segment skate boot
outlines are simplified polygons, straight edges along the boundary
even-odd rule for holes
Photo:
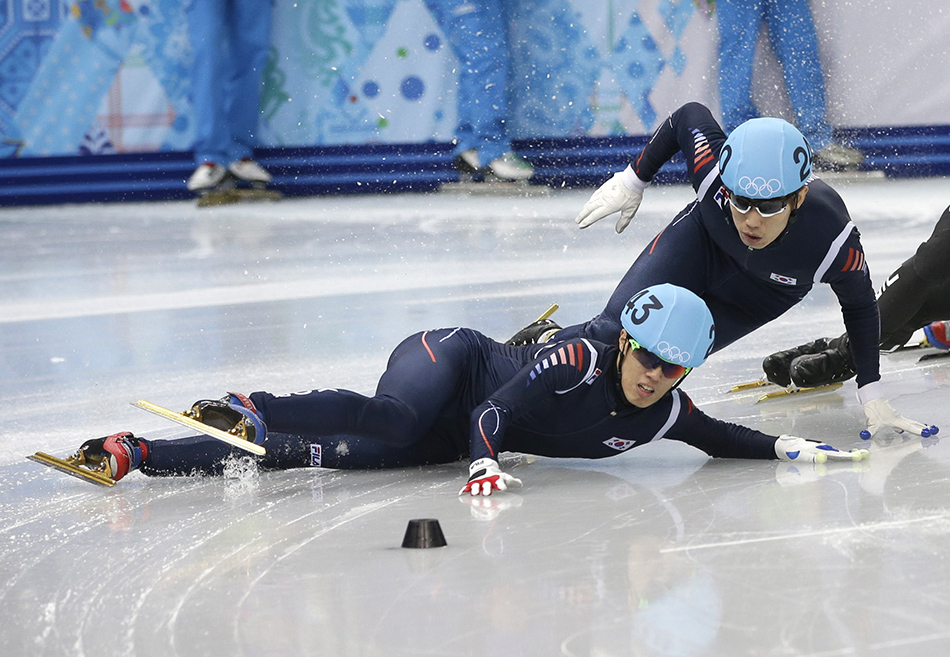
[[[248,156],[230,163],[227,170],[238,179],[252,184],[257,186],[264,187],[273,180],[271,174],[256,162]]]
[[[522,182],[531,179],[535,172],[533,167],[529,162],[512,152],[508,152],[502,156],[493,160],[489,163],[487,168],[494,176],[500,180],[512,182]]]
[[[146,442],[136,438],[131,432],[121,432],[106,437],[86,441],[79,449],[72,461],[73,465],[82,466],[88,469],[105,475],[114,481],[119,481],[130,472],[138,469],[142,462],[148,456],[148,448]]]
[[[199,193],[211,190],[219,186],[224,180],[227,173],[225,168],[213,162],[205,162],[197,167],[188,180],[186,185],[188,190]]]
[[[552,320],[545,318],[536,321],[520,330],[504,344],[511,346],[525,346],[543,343],[549,339],[558,331],[562,328]]]
[[[790,372],[792,362],[800,356],[818,353],[829,347],[829,338],[820,338],[810,343],[800,345],[794,348],[774,353],[764,359],[762,366],[768,381],[783,387],[788,387],[792,383]]]
[[[256,444],[261,444],[266,436],[266,427],[259,413],[250,399],[241,394],[228,392],[226,396],[219,400],[198,400],[185,415],[197,421]]]
[[[460,173],[470,175],[484,172],[481,166],[479,155],[477,149],[469,149],[456,155],[454,162],[455,167]]]
[[[801,387],[815,387],[848,380],[855,376],[856,372],[851,353],[848,335],[845,334],[837,338],[830,340],[827,348],[818,353],[800,356],[792,361],[789,372],[794,385]]]
[[[942,350],[946,350],[950,349],[950,321],[936,321],[923,328],[925,335],[927,344],[932,347]]]

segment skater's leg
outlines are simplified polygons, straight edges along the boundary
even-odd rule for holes
[[[146,448],[147,457],[142,460],[139,469],[148,476],[183,476],[199,474],[221,475],[231,458],[251,458],[262,470],[278,470],[307,467],[317,467],[343,469],[378,469],[455,462],[462,456],[451,442],[432,433],[409,445],[396,446],[364,437],[340,435],[319,437],[270,432],[262,445],[267,449],[265,456],[255,457],[206,435],[170,440],[138,440]]]
[[[439,415],[458,400],[460,383],[468,365],[468,329],[442,329],[412,335],[401,343],[392,354],[386,371],[381,378],[375,396],[369,397],[347,390],[325,389],[281,396],[260,392],[249,395],[271,431],[314,436],[353,435],[372,439],[395,446],[406,446],[426,435]]]
[[[950,207],[940,217],[931,236],[919,246],[914,256],[906,261],[887,280],[878,298],[878,303],[881,319],[882,338],[881,345],[882,350],[889,350],[904,345],[914,331],[934,321],[950,317],[950,269],[947,265],[947,259],[950,254]]]
[[[704,296],[711,271],[709,267],[711,254],[715,246],[701,225],[684,212],[679,215],[647,245],[626,273],[610,297],[604,310],[597,316],[585,323],[566,327],[550,338],[558,340],[586,337],[610,344],[615,343],[619,336],[621,328],[619,321],[623,305],[636,293],[654,284],[671,283],[688,289],[700,296]],[[683,262],[691,263],[690,267],[683,267]],[[718,346],[718,317],[717,322],[717,342]]]

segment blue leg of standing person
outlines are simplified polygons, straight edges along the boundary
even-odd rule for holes
[[[426,0],[426,5],[442,29],[460,63],[458,94],[458,126],[456,153],[476,148],[482,167],[511,150],[505,124],[507,113],[507,97],[508,57],[506,13],[500,0],[484,0],[474,3],[469,0]]]
[[[230,132],[225,108],[226,92],[226,71],[231,70],[227,65],[222,41],[224,37],[225,19],[227,0],[192,0],[186,7],[189,34],[192,45],[194,61],[192,71],[193,118],[195,125],[195,138],[194,147],[196,164],[211,162],[226,166],[228,162],[228,152],[230,141]]]
[[[727,133],[742,123],[758,116],[752,97],[752,81],[755,50],[762,22],[764,0],[720,0],[716,8],[719,36],[719,80],[720,102],[724,128]]]
[[[814,151],[820,151],[832,142],[832,130],[826,119],[826,99],[824,78],[818,52],[818,39],[810,7],[807,0],[765,0],[766,22],[773,50],[782,67],[789,99],[796,114],[798,127],[809,142]]]
[[[235,0],[228,18],[229,44],[232,55],[229,62],[228,101],[228,121],[231,139],[227,158],[232,161],[251,156],[253,149],[259,142],[260,101],[263,88],[263,75],[270,47],[270,34],[272,19],[272,0]]]

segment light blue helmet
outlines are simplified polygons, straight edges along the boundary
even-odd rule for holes
[[[703,364],[713,348],[715,333],[713,318],[704,301],[690,290],[670,284],[657,284],[649,287],[633,296],[624,307],[621,313],[621,324],[628,334],[642,346],[668,362],[691,368]]]
[[[720,177],[726,188],[737,195],[755,199],[777,198],[791,194],[804,186],[812,172],[812,154],[807,141],[799,130],[784,120],[776,118],[758,118],[747,121],[739,126],[729,135],[720,153],[719,162]]]

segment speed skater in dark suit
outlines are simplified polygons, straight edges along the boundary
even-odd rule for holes
[[[798,460],[815,463],[831,460],[863,460],[868,450],[839,451],[830,445],[787,435],[778,437],[709,417],[699,410],[678,386],[691,369],[705,362],[716,333],[708,308],[696,295],[682,288],[662,283],[634,295],[622,309],[621,330],[611,345],[583,338],[521,347],[503,345],[469,328],[450,328],[427,331],[410,336],[395,349],[372,397],[333,388],[281,396],[260,392],[195,403],[203,422],[227,430],[240,424],[248,427],[247,438],[267,449],[257,462],[262,469],[317,467],[341,469],[374,469],[449,463],[470,458],[469,479],[459,494],[484,495],[522,483],[499,468],[499,454],[504,450],[551,457],[606,458],[663,437],[685,442],[715,457]],[[117,481],[136,468],[149,476],[220,472],[236,448],[206,436],[151,441],[124,432],[84,443],[79,451],[87,463]]]
[[[802,299],[817,282],[829,284],[840,302],[857,372],[858,397],[864,409],[870,434],[885,426],[919,435],[930,426],[901,417],[884,397],[880,380],[878,311],[859,234],[841,198],[828,184],[812,177],[812,153],[806,140],[794,126],[778,118],[755,118],[740,125],[727,137],[706,106],[689,102],[661,124],[634,163],[612,177],[594,193],[575,220],[582,229],[617,211],[621,213],[615,229],[619,233],[632,221],[647,187],[661,167],[678,153],[685,155],[689,179],[697,195],[644,249],[615,289],[602,313],[588,322],[555,332],[554,340],[586,337],[610,343],[619,334],[619,310],[637,289],[668,282],[691,290],[704,299],[716,322],[715,352],[783,314]],[[532,336],[516,335],[512,341],[530,342]]]
[[[946,266],[950,253],[950,206],[939,217],[931,237],[919,246],[914,255],[903,263],[886,281],[878,297],[881,327],[880,351],[892,351],[905,345],[914,332],[922,328],[926,345],[942,350],[950,349],[950,293],[950,267]],[[835,338],[821,338],[794,348],[774,353],[762,362],[767,379],[779,385],[787,386],[793,383],[801,387],[813,387],[850,379],[855,376],[855,364],[848,333]]]

